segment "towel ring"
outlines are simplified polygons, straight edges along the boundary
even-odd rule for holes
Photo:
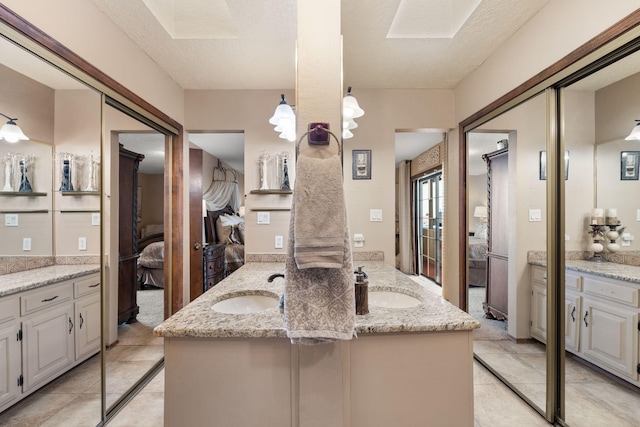
[[[339,140],[334,133],[327,129],[319,125],[317,127],[313,129],[308,131],[301,136],[296,145],[296,158],[298,157],[299,151],[299,147],[303,139],[308,136],[311,132],[313,132],[319,128],[325,131],[334,138],[338,146],[338,155],[342,155],[342,148],[341,144]]]

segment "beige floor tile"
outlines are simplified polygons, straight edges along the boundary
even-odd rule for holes
[[[39,426],[48,419],[53,416],[78,397],[78,394],[48,394],[36,393],[24,399],[0,415],[0,426],[21,427],[32,427]]]
[[[160,393],[143,391],[133,398],[121,412],[117,414],[115,418],[109,423],[109,427],[162,427],[164,424],[164,393]]]
[[[58,427],[62,426],[69,427],[80,427],[95,426],[100,422],[101,416],[101,398],[100,394],[89,394],[85,393],[79,395],[72,401],[54,415],[38,426],[41,427]]]
[[[537,427],[548,427],[548,423],[535,411],[517,396],[501,383],[497,384],[486,384],[474,386],[474,404],[475,426],[480,427],[512,427],[516,426]]]

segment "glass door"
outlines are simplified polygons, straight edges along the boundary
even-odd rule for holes
[[[417,213],[419,236],[418,248],[419,248],[418,254],[419,260],[418,265],[419,273],[434,281],[439,284],[441,283],[442,269],[442,244],[443,228],[444,206],[444,183],[442,172],[440,171],[417,180]]]

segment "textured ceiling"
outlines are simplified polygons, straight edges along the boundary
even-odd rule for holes
[[[483,0],[473,9],[478,0],[440,0],[436,2],[400,0],[342,0],[342,29],[344,45],[344,81],[353,87],[370,88],[452,88],[479,65],[496,49],[546,4],[549,0]],[[155,0],[93,0],[95,4],[177,82],[183,89],[271,89],[294,88],[295,78],[296,0],[226,0],[236,37],[221,35],[217,38],[173,38],[146,5]],[[462,1],[470,6],[460,11],[463,17],[472,10],[466,21],[459,26],[461,19],[452,14],[449,30],[455,36],[430,38],[428,28],[440,31],[447,4],[453,12]],[[394,31],[395,37],[403,25],[426,29],[422,32],[413,31],[399,38],[387,38],[400,4],[423,12],[414,14],[416,19],[410,21],[399,14]],[[212,13],[203,0],[182,0],[174,4],[190,4],[190,11],[197,14],[197,3],[202,5],[202,16]]]

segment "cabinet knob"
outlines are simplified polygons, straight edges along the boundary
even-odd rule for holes
[[[202,247],[200,243],[196,242],[193,247],[194,247],[195,250],[199,250]]]

